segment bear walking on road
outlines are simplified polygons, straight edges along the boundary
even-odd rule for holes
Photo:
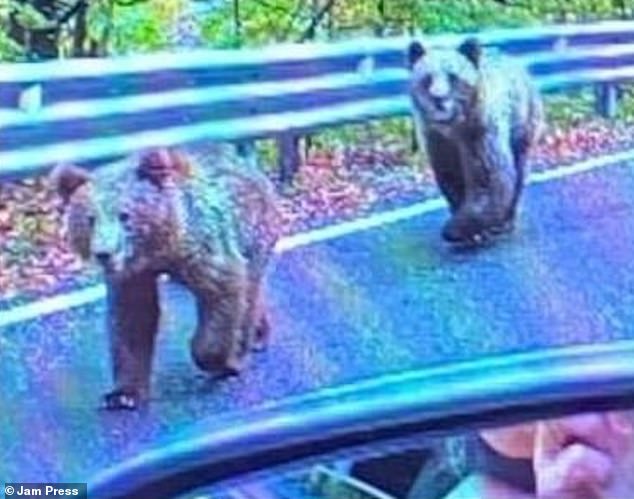
[[[476,39],[469,38],[456,48],[426,48],[418,41],[411,42],[408,52],[410,71],[410,91],[413,107],[413,116],[419,144],[426,148],[435,178],[449,205],[451,217],[442,230],[443,239],[455,243],[479,243],[493,235],[512,231],[523,187],[528,153],[540,137],[543,126],[543,104],[539,93],[526,70],[511,58],[485,51]]]
[[[96,260],[103,269],[108,291],[110,341],[113,366],[114,389],[104,397],[108,409],[133,408],[148,397],[155,340],[159,324],[160,307],[157,281],[160,274],[167,273],[192,291],[197,307],[197,327],[190,344],[193,361],[203,370],[221,375],[238,374],[248,350],[262,348],[268,339],[269,325],[264,303],[262,283],[280,233],[279,215],[273,186],[262,172],[240,164],[239,157],[220,147],[188,151],[166,148],[148,150],[120,164],[107,166],[93,172],[71,165],[59,165],[52,171],[52,181],[64,202],[67,232],[72,248],[84,258]]]

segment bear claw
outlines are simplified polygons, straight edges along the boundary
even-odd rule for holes
[[[451,245],[455,247],[464,248],[472,248],[481,246],[489,242],[490,238],[490,234],[485,231],[476,233],[465,236],[458,238],[459,237],[451,238],[444,238]]]
[[[514,223],[511,219],[496,225],[494,225],[489,228],[489,232],[493,235],[501,235],[510,233],[514,231]]]
[[[138,394],[134,392],[129,392],[121,390],[115,390],[103,396],[103,408],[107,410],[136,410],[140,403],[140,398]]]
[[[241,373],[241,368],[236,365],[228,364],[220,368],[218,368],[213,371],[213,377],[220,380],[239,377]]]
[[[268,344],[266,340],[262,339],[257,339],[252,343],[251,347],[251,351],[257,353],[263,352],[267,350]]]

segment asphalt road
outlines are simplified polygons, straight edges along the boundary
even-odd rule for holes
[[[99,470],[147,448],[175,438],[194,423],[226,411],[248,409],[259,404],[323,387],[416,367],[430,366],[487,355],[566,345],[634,338],[634,165],[617,165],[529,187],[524,200],[520,229],[515,236],[480,252],[457,252],[444,246],[438,235],[447,213],[438,211],[387,226],[312,245],[282,254],[269,281],[271,318],[275,328],[273,344],[268,352],[257,355],[242,378],[221,382],[209,380],[192,366],[187,347],[195,316],[191,300],[185,291],[170,284],[163,289],[165,310],[153,384],[154,397],[147,412],[108,414],[97,410],[100,394],[109,388],[109,365],[104,326],[105,304],[98,303],[3,328],[0,332],[0,481],[55,481],[84,482]]]

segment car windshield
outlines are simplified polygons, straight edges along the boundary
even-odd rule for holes
[[[634,33],[632,6],[586,0],[563,6],[457,1],[125,0],[0,2],[0,413],[0,478],[16,495],[66,490],[95,497],[305,497],[433,499],[467,497],[587,497],[621,499],[634,495],[631,410],[634,406],[634,175],[632,66]]]

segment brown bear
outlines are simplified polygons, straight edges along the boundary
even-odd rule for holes
[[[479,243],[493,235],[512,231],[523,186],[528,153],[541,135],[544,117],[541,97],[528,72],[512,58],[485,50],[475,38],[469,38],[456,48],[438,47],[426,48],[416,40],[409,45],[408,55],[413,115],[419,143],[426,148],[434,175],[441,191],[447,200],[452,216],[442,230],[443,239],[454,243]]]
[[[86,260],[95,260],[103,268],[107,289],[111,351],[115,388],[103,398],[108,409],[135,408],[148,397],[155,339],[158,330],[160,308],[157,277],[165,273],[187,286],[196,300],[198,323],[190,344],[193,360],[202,370],[221,375],[239,374],[248,349],[262,348],[267,342],[270,328],[263,300],[262,283],[280,233],[280,220],[274,188],[266,176],[256,168],[249,168],[225,145],[195,149],[158,148],[145,151],[120,163],[108,165],[91,172],[72,165],[57,165],[52,172],[52,179],[65,207],[66,229],[72,248]]]

